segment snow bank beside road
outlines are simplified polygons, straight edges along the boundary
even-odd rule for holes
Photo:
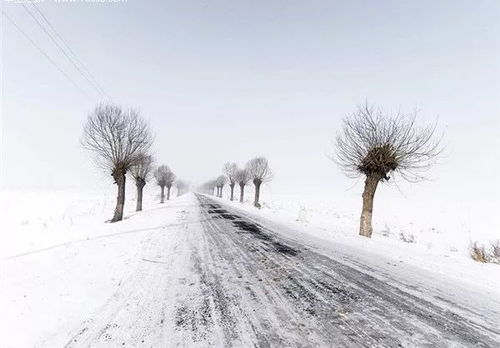
[[[478,287],[490,293],[500,293],[500,265],[479,263],[472,260],[469,255],[469,242],[477,240],[486,244],[490,241],[500,239],[500,233],[492,229],[473,231],[466,227],[460,222],[461,218],[443,212],[441,221],[424,220],[414,221],[407,216],[382,214],[383,207],[379,207],[374,216],[374,233],[371,239],[358,236],[359,212],[352,204],[338,205],[321,197],[310,197],[294,195],[268,195],[263,197],[261,210],[253,208],[249,194],[243,205],[233,201],[234,206],[274,220],[299,230],[313,237],[357,248],[362,252],[366,252],[387,257],[398,263],[405,263],[465,283],[469,286]]]
[[[0,261],[0,306],[2,313],[0,320],[1,347],[63,346],[67,341],[70,330],[81,325],[92,313],[96,312],[121,285],[131,271],[141,262],[141,251],[144,246],[143,241],[151,234],[168,231],[167,226],[176,222],[176,211],[182,210],[182,198],[161,205],[153,200],[155,192],[150,192],[145,198],[145,210],[139,214],[134,212],[134,194],[130,192],[126,205],[125,221],[110,224],[105,222],[113,213],[113,194],[72,192],[11,192],[2,197],[2,207],[8,212],[0,223],[2,254]]]

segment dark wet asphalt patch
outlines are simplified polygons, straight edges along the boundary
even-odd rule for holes
[[[253,235],[253,236],[262,240],[270,241],[272,239],[267,235],[262,233],[262,232],[259,226],[253,223],[241,220],[237,220],[232,222],[234,226],[238,227],[240,231],[247,232]]]
[[[221,217],[228,220],[236,220],[237,217],[238,219],[238,216],[232,214],[226,213],[222,214],[220,214]]]
[[[233,225],[239,228],[240,232],[244,232],[252,234],[255,237],[264,241],[265,245],[268,245],[273,247],[275,251],[283,255],[290,256],[296,256],[299,252],[299,251],[291,247],[273,239],[272,237],[267,234],[263,233],[260,227],[256,224],[242,220],[235,220],[237,221],[232,221]]]
[[[287,255],[294,256],[298,254],[299,252],[299,251],[286,245],[276,241],[273,241],[272,244],[279,253]]]
[[[210,214],[219,214],[228,213],[228,211],[223,209],[209,209],[208,212]]]
[[[237,217],[239,216],[229,213],[227,210],[223,209],[209,209],[208,212],[209,214],[213,215],[213,218],[220,218],[228,220],[235,220],[240,217]]]

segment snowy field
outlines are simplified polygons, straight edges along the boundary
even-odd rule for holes
[[[138,217],[135,212],[135,194],[130,187],[126,207],[126,222],[113,224],[104,222],[112,217],[114,205],[114,192],[44,191],[25,192],[19,191],[3,191],[1,195],[0,253],[1,271],[0,306],[3,312],[0,322],[0,333],[3,347],[29,347],[42,344],[39,340],[60,332],[66,323],[75,324],[102,304],[103,294],[111,294],[139,251],[138,246],[146,233],[159,226],[160,222],[151,218],[146,211]],[[153,211],[159,206],[154,202],[157,192],[146,185],[144,203],[145,210]],[[168,223],[168,215],[160,223]],[[112,248],[108,242],[113,239]]]
[[[116,201],[115,187],[110,185],[108,190],[91,190],[83,191],[73,190],[47,191],[43,190],[37,191],[1,191],[0,196],[0,205],[2,217],[0,224],[1,231],[0,259],[6,258],[21,254],[52,247],[69,242],[86,239],[104,234],[120,232],[120,224],[111,224],[105,223],[112,217]],[[143,209],[154,207],[159,200],[159,189],[150,185],[145,185]],[[126,219],[135,216],[135,186],[129,183],[127,189],[125,211]],[[4,233],[8,230],[12,233]]]
[[[64,344],[68,333],[103,306],[108,298],[127,279],[131,269],[140,267],[146,240],[158,230],[171,231],[183,210],[183,197],[176,199],[162,207],[157,204],[158,200],[156,187],[146,186],[143,213],[135,214],[135,194],[131,186],[127,198],[125,221],[113,224],[105,223],[113,214],[114,192],[99,191],[86,193],[74,191],[2,192],[1,204],[0,247],[1,276],[0,305],[4,314],[0,320],[0,334],[3,338],[2,345],[6,347],[48,346]],[[300,231],[296,238],[305,238],[319,245],[335,244],[337,248],[351,254],[367,254],[368,263],[386,273],[390,267],[404,279],[417,277],[406,273],[413,266],[450,287],[463,295],[468,289],[486,293],[494,298],[500,296],[500,266],[495,264],[483,264],[472,261],[467,253],[470,240],[478,240],[485,243],[497,237],[496,233],[472,233],[467,229],[454,229],[453,221],[444,219],[442,225],[436,225],[424,220],[419,222],[375,213],[375,231],[372,240],[357,236],[358,211],[334,204],[323,198],[272,194],[264,190],[262,210],[252,208],[248,198],[243,205],[233,201],[234,208],[248,211],[289,227],[288,231]],[[172,244],[167,239],[163,240],[170,256],[175,254],[176,243]],[[413,234],[414,242],[402,241],[401,232],[408,238]],[[381,261],[377,264],[377,254]]]

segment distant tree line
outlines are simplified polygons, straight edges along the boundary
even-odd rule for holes
[[[240,188],[239,202],[244,202],[244,190],[246,185],[250,182],[252,182],[254,186],[254,206],[260,208],[260,192],[262,184],[271,181],[273,176],[268,161],[265,157],[257,157],[248,161],[244,168],[239,168],[235,162],[227,162],[223,167],[222,174],[215,179],[208,181],[199,188],[200,190],[220,198],[223,198],[223,189],[226,184],[228,184],[230,189],[230,200],[234,201],[234,189],[237,184]]]

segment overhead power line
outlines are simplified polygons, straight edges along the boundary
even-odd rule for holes
[[[102,87],[97,80],[78,56],[71,48],[47,18],[36,4],[37,3],[31,2],[32,6],[35,8],[38,13],[48,25],[52,30],[55,35],[72,56],[74,59],[82,68],[85,71],[99,91],[109,99],[112,99],[109,95]]]
[[[38,45],[36,43],[26,32],[22,30],[14,20],[2,9],[2,13],[14,26],[27,40],[31,42],[32,45],[36,48],[48,59],[50,63],[54,65],[66,78],[69,81],[89,99],[92,100],[84,90],[65,72],[47,53]]]
[[[92,87],[97,93],[101,97],[105,96],[104,94],[89,78],[75,62],[73,58],[69,56],[65,49],[62,47],[54,37],[39,20],[30,10],[24,3],[22,5],[31,17],[35,20],[38,25],[47,35],[61,52],[70,62],[74,67],[84,78]]]

